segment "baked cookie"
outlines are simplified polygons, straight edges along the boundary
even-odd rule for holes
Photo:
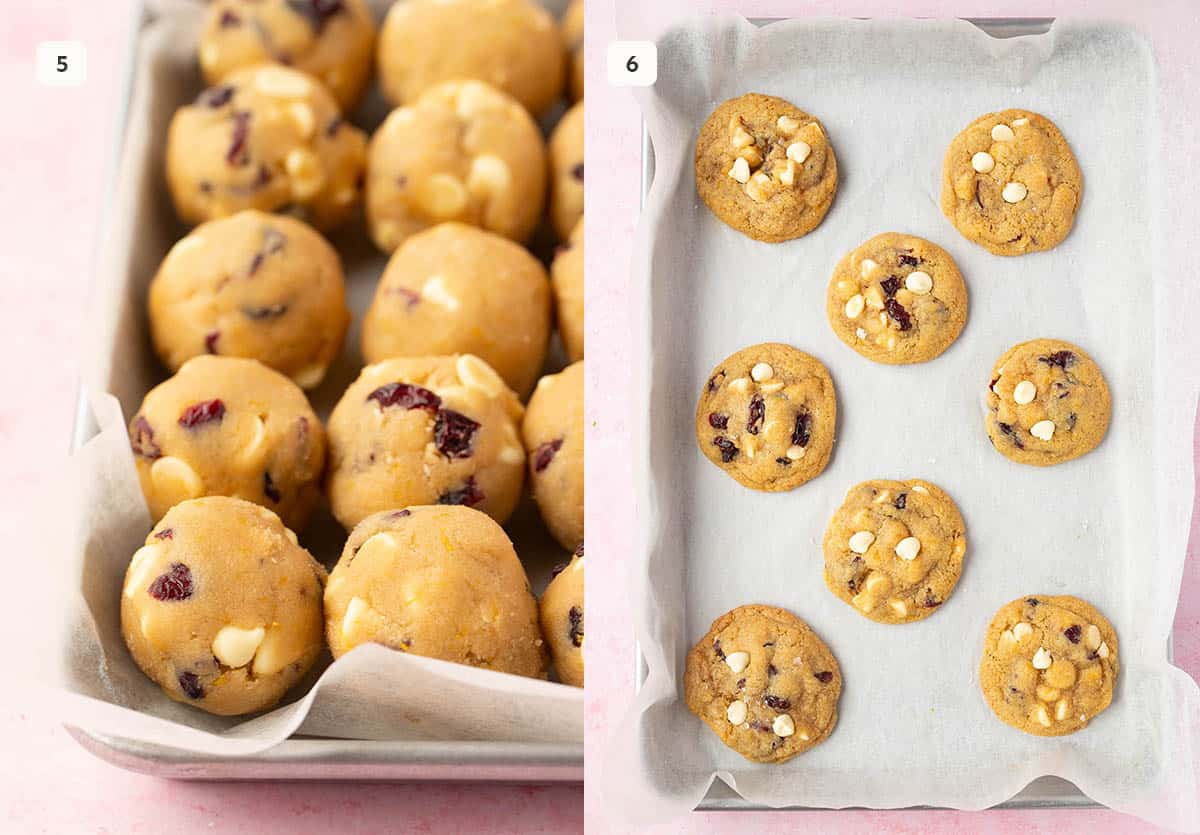
[[[584,687],[584,548],[581,542],[569,563],[559,568],[544,592],[540,602],[540,621],[559,679],[564,683],[578,687]]]
[[[582,543],[584,534],[584,366],[581,360],[559,373],[542,377],[528,403],[522,424],[522,436],[528,458],[531,489],[543,520],[554,537],[565,549],[572,550]]]
[[[779,242],[804,236],[819,225],[833,201],[838,181],[836,157],[821,122],[783,99],[751,92],[722,104],[714,110],[700,130],[695,152],[695,177],[700,198],[721,221],[750,237],[765,242]]]
[[[252,359],[205,355],[187,360],[175,375],[149,391],[128,427],[140,483],[153,520],[161,519],[176,503],[205,496],[231,496],[254,502],[277,513],[289,529],[302,530],[318,500],[326,450],[325,432],[301,389],[288,378]]]
[[[572,362],[584,359],[584,331],[584,220],[581,216],[568,240],[558,247],[551,265],[550,276],[555,299],[555,307],[558,330],[568,357]]]
[[[151,532],[128,565],[121,597],[121,632],[135,662],[171,699],[219,715],[239,715],[269,709],[309,671],[323,649],[321,595],[327,573],[273,512],[237,498],[213,497],[185,501],[172,508]]]
[[[994,365],[986,397],[985,429],[994,447],[1012,461],[1039,466],[1055,465],[1082,456],[1098,446],[1106,434],[1110,419],[1111,403],[1108,386],[1098,366],[1083,350],[1068,342],[1050,339],[1036,339],[1011,347]]]
[[[964,520],[953,500],[937,486],[922,480],[871,480],[854,486],[831,520],[824,536],[825,581],[830,590],[865,616],[878,622],[892,624],[913,622],[929,616],[949,597],[960,577],[966,545]]]
[[[1088,603],[1072,596],[1034,596],[1014,600],[1000,609],[990,624],[985,638],[979,678],[984,697],[995,714],[1006,724],[1033,735],[1062,736],[1079,730],[1110,705],[1119,668],[1117,635],[1109,621]]]
[[[559,239],[566,240],[584,212],[584,103],[580,101],[564,114],[551,135],[548,146],[550,171],[550,219]]]
[[[711,461],[744,486],[761,491],[789,491],[822,473],[832,451],[836,422],[836,398],[831,375],[817,359],[790,346],[778,343],[765,343],[740,350],[719,364],[708,377],[697,404],[696,431],[700,449]]]
[[[486,362],[471,354],[394,359],[367,366],[345,392],[329,418],[330,464],[326,486],[333,514],[348,531],[373,513],[416,505],[464,505],[481,510],[503,524],[517,505],[524,479],[525,455],[517,429],[524,411],[518,399]]]
[[[568,52],[568,92],[573,102],[584,99],[584,4],[583,0],[571,0],[562,17],[561,24],[563,39]]]
[[[546,184],[546,153],[542,132],[525,109],[511,97],[480,81],[453,81],[434,86],[409,105],[394,110],[373,136],[367,153],[366,212],[370,235],[379,248],[389,253],[415,233],[443,221],[460,221],[523,243],[530,236],[542,217]]]
[[[381,29],[377,57],[380,84],[387,99],[397,105],[409,102],[431,86],[444,80],[470,79],[485,81],[511,95],[535,116],[545,113],[561,95],[565,72],[565,51],[561,34],[553,16],[533,0],[408,0],[392,4]]]
[[[359,187],[365,159],[366,141],[363,133],[343,120],[335,101],[319,82],[303,73],[278,65],[268,64],[235,71],[219,84],[204,91],[195,102],[176,111],[169,126],[165,153],[167,181],[177,214],[185,223],[194,224],[250,209],[293,214],[323,230],[337,226],[352,214],[359,200]]]
[[[545,677],[547,653],[539,628],[537,599],[532,594],[523,566],[503,529],[484,513],[461,506],[416,506],[377,513],[362,520],[352,531],[325,588],[324,602],[327,640],[335,660],[362,643],[373,642],[416,655],[530,677]]]
[[[199,63],[206,82],[214,86],[233,71],[265,62],[273,62],[291,66],[320,80],[334,96],[343,112],[353,111],[365,92],[372,68],[376,28],[372,14],[364,0],[217,0],[209,5],[199,42]]]
[[[473,353],[485,360],[521,397],[528,394],[543,366],[551,325],[551,296],[545,269],[527,250],[505,238],[462,224],[448,222],[413,236],[391,255],[363,321],[362,352],[369,364],[393,357]]]
[[[149,288],[148,305],[151,334],[158,355],[169,369],[176,372],[188,359],[208,353],[255,359],[287,376],[303,388],[318,386],[340,349],[351,316],[346,304],[343,270],[338,254],[322,236],[298,220],[248,209],[230,217],[206,222],[175,244],[162,263]]]
[[[1017,255],[1053,248],[1063,241],[1071,230],[1083,189],[1082,173],[1067,141],[1054,123],[1038,114],[1018,108],[980,116],[951,141],[943,163],[942,211],[963,236],[998,255]]]
[[[964,326],[967,314],[967,292],[957,265],[946,251],[922,238],[895,233],[884,233],[871,238],[843,257],[835,269],[827,290],[826,315],[837,337],[864,357],[885,364],[921,363],[937,357],[955,341]]]
[[[753,762],[780,763],[821,743],[834,729],[842,683],[839,665],[830,650],[806,623],[786,610],[764,605],[744,605],[716,618],[707,634],[688,653],[684,680],[686,704],[728,746]]]

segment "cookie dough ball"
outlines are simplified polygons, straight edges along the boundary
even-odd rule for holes
[[[751,92],[721,104],[701,127],[695,150],[695,175],[699,196],[720,220],[751,238],[766,242],[779,242],[803,236],[816,228],[827,214],[837,189],[838,173],[834,150],[820,121],[785,100]]]
[[[529,677],[545,677],[546,651],[539,629],[537,603],[515,550],[501,527],[485,514],[465,507],[417,506],[370,515],[353,529],[325,590],[326,637],[335,659],[363,643],[375,642],[403,652]]]
[[[709,631],[687,654],[685,673],[685,699],[690,710],[702,719],[723,743],[753,762],[781,763],[821,743],[832,733],[837,721],[837,706],[842,684],[839,666],[831,651],[806,623],[786,610],[764,605],[745,605],[728,612],[714,621]]]
[[[319,234],[298,220],[248,209],[230,217],[204,223],[172,247],[150,285],[148,306],[152,338],[158,355],[167,367],[176,372],[188,359],[208,353],[255,359],[287,376],[303,388],[318,386],[341,347],[351,315],[346,305],[342,266],[336,251]]]
[[[834,594],[873,621],[891,624],[906,623],[926,618],[948,599],[960,577],[966,546],[964,521],[954,501],[937,486],[922,480],[871,480],[853,487],[831,520],[824,536],[825,583]]]
[[[458,223],[440,225],[410,238],[391,256],[363,322],[362,353],[369,363],[395,357],[474,353],[486,361],[522,397],[529,392],[543,365],[550,332],[550,287],[544,267],[525,249],[501,237]]]
[[[415,505],[465,505],[483,511],[501,523],[508,519],[520,498],[524,475],[524,454],[517,430],[524,409],[515,395],[483,360],[468,355],[392,359],[366,367],[340,400],[329,419],[331,461],[326,487],[334,515],[348,531],[372,513]]]
[[[986,397],[985,427],[991,443],[1001,454],[1018,463],[1046,466],[1062,463],[1084,455],[1098,446],[1106,434],[1110,419],[1111,401],[1108,386],[1098,366],[1081,348],[1062,340],[1037,339],[1011,347],[994,365]]]
[[[568,240],[558,248],[551,266],[551,281],[554,294],[558,330],[569,359],[574,362],[584,358],[584,222],[581,216]]]
[[[1054,248],[1069,234],[1081,198],[1083,183],[1081,170],[1064,136],[1053,122],[1038,114],[1017,108],[981,116],[965,128],[951,143],[945,155],[943,168],[942,211],[963,236],[998,255],[1017,255]]]
[[[963,279],[952,257],[943,249],[921,238],[895,233],[886,233],[873,237],[843,257],[835,269],[827,290],[827,318],[837,337],[864,357],[885,364],[921,363],[933,359],[946,350],[959,336],[967,318],[967,294]]]
[[[560,239],[566,240],[584,212],[584,103],[580,101],[567,111],[553,131],[549,143],[550,175],[550,219],[555,230]]]
[[[564,548],[572,550],[583,542],[584,529],[584,364],[576,362],[559,373],[543,377],[529,401],[522,425],[522,434],[528,457],[532,492],[544,522],[555,538]]]
[[[135,662],[171,699],[220,715],[239,715],[270,709],[308,672],[322,651],[322,593],[326,572],[274,513],[240,499],[216,496],[180,502],[163,517],[133,556],[126,573],[121,600],[121,632]]]
[[[565,71],[564,46],[555,19],[534,0],[408,0],[391,6],[381,30],[378,48],[379,79],[385,95],[394,104],[406,104],[435,84],[447,80],[472,79],[483,81],[508,93],[535,116],[543,113],[558,99],[563,87]]]
[[[363,0],[216,0],[209,7],[199,43],[199,61],[206,83],[214,85],[236,70],[266,62],[287,64],[320,80],[330,91],[344,112],[352,111],[362,97],[370,77],[376,28],[371,12]]]
[[[559,679],[564,683],[578,687],[584,687],[584,659],[583,654],[584,630],[584,549],[581,543],[570,562],[554,576],[544,592],[540,602],[540,621]]]
[[[584,99],[584,0],[573,0],[564,13],[561,23],[563,39],[568,51],[568,91],[573,102]]]
[[[478,81],[452,81],[432,87],[411,105],[394,110],[371,139],[368,152],[366,191],[366,211],[371,237],[379,248],[389,253],[415,233],[443,221],[460,221],[523,243],[531,235],[541,218],[546,184],[545,146],[540,129],[520,103],[490,86]]]
[[[696,417],[697,440],[703,455],[745,487],[763,491],[790,491],[823,472],[832,451],[836,422],[836,396],[828,370],[817,359],[786,344],[767,343],[742,349],[718,365],[710,375],[699,398]]]
[[[991,709],[1004,723],[1030,734],[1059,737],[1080,730],[1110,705],[1119,669],[1117,636],[1110,622],[1088,603],[1072,596],[1036,596],[1014,600],[1000,609],[987,630],[979,678],[981,689]]]
[[[298,71],[271,64],[235,71],[217,86],[204,91],[193,104],[178,109],[170,122],[166,150],[166,176],[177,213],[185,223],[194,224],[250,209],[293,214],[324,230],[347,220],[358,202],[367,142],[362,132],[343,121],[332,97],[316,80]]]
[[[141,487],[154,520],[161,519],[170,508],[183,501],[204,496],[232,496],[253,502],[276,512],[289,528],[302,531],[319,497],[319,482],[325,459],[325,432],[300,388],[289,379],[254,360],[203,355],[186,361],[174,376],[149,391],[128,427]]]

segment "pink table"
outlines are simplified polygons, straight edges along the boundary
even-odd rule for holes
[[[605,84],[606,46],[619,35],[614,20],[625,26],[638,18],[631,10],[639,7],[647,22],[668,23],[690,14],[737,12],[751,18],[806,15],[992,17],[1087,15],[1109,19],[1131,19],[1130,5],[1119,0],[1062,0],[1034,3],[1011,0],[681,0],[588,0],[588,52],[587,169],[604,175],[588,179],[587,210],[590,218],[587,255],[589,340],[605,349],[591,352],[587,411],[594,436],[588,448],[588,547],[590,567],[588,581],[587,832],[624,832],[599,795],[600,756],[613,727],[620,722],[631,699],[633,680],[632,614],[628,602],[634,509],[624,485],[630,482],[627,405],[621,383],[630,365],[628,299],[630,260],[639,204],[641,165],[640,114],[630,91]],[[1037,832],[1156,831],[1128,816],[1103,810],[974,812],[910,812],[696,813],[655,831],[721,833],[812,831],[827,833],[858,832]],[[1181,28],[1197,32],[1196,7],[1184,0],[1151,4],[1159,11],[1140,25],[1156,44],[1167,102],[1188,102],[1187,108],[1168,108],[1163,117],[1176,126],[1194,123],[1200,110],[1192,84],[1199,64],[1194,50],[1165,51],[1163,34]],[[1200,677],[1200,564],[1191,558],[1184,580],[1175,630],[1175,661],[1194,677]],[[1198,183],[1193,169],[1169,186],[1176,202],[1195,194]],[[1194,515],[1189,556],[1194,557],[1200,537],[1200,514]],[[642,39],[655,30],[648,26],[642,31],[619,30],[620,39]],[[1195,132],[1182,140],[1193,156],[1200,146]]]

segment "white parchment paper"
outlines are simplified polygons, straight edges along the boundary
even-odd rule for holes
[[[199,754],[236,755],[265,751],[294,733],[353,739],[456,740],[577,744],[583,749],[582,689],[363,646],[331,665],[327,652],[309,677],[288,694],[283,707],[251,719],[216,717],[169,700],[135,666],[119,634],[120,589],[128,561],[151,528],[124,428],[146,392],[167,376],[151,349],[145,317],[145,291],[163,255],[187,231],[175,220],[163,178],[163,144],[172,112],[203,89],[193,54],[203,6],[198,0],[158,0],[150,3],[150,19],[134,40],[138,51],[113,199],[90,308],[95,329],[85,367],[85,386],[92,394],[81,419],[97,432],[75,456],[49,511],[46,528],[54,541],[46,567],[59,578],[41,587],[56,590],[46,609],[62,615],[43,654],[53,707],[64,722],[90,732]],[[387,259],[370,245],[360,220],[335,233],[332,240],[343,259],[355,322],[344,349],[322,386],[309,397],[323,418],[362,366],[358,326]],[[538,593],[545,586],[553,566],[568,557],[543,528],[528,498],[506,527]],[[329,568],[335,563],[347,535],[324,509],[301,535],[301,543]],[[352,120],[362,128],[373,129],[388,111],[383,101],[372,95]],[[548,368],[562,367],[561,351],[554,350]],[[532,244],[539,252],[554,244],[542,237]],[[372,2],[381,17],[389,2]],[[547,3],[556,12],[563,3]]]
[[[750,801],[770,805],[901,807],[920,804],[977,810],[1005,800],[1041,774],[1064,776],[1100,803],[1172,826],[1200,829],[1200,694],[1194,681],[1167,662],[1166,647],[1179,589],[1193,490],[1191,423],[1197,404],[1197,339],[1174,305],[1188,276],[1161,263],[1163,235],[1198,237],[1161,207],[1154,57],[1141,37],[1123,27],[1058,23],[1046,34],[998,41],[965,21],[787,21],[759,28],[737,18],[683,24],[658,40],[659,82],[640,96],[655,149],[656,173],[642,221],[635,271],[644,283],[639,399],[645,423],[634,432],[641,517],[648,520],[635,606],[648,675],[604,770],[610,800],[637,820],[664,820],[694,806],[717,777]],[[838,726],[829,741],[781,766],[754,765],[722,745],[682,703],[683,657],[716,616],[738,605],[760,602],[786,607],[810,622],[838,657],[845,680]],[[840,398],[838,438],[831,464],[821,477],[788,494],[744,490],[702,457],[693,440],[694,401],[711,367],[738,348],[764,341],[789,342],[824,361]],[[813,234],[778,246],[751,241],[714,218],[696,196],[691,162],[696,131],[717,103],[750,90],[782,96],[823,119],[836,150],[841,181],[832,210]],[[824,588],[820,542],[829,518],[851,486],[867,478],[928,478],[951,493],[966,519],[968,547],[961,583],[935,615],[915,624],[885,627],[862,617]],[[1085,175],[1082,203],[1071,237],[1049,252],[1001,259],[966,241],[939,212],[941,157],[955,134],[980,114],[1008,107],[1026,107],[1050,116],[1066,134]],[[1120,636],[1122,669],[1113,705],[1084,731],[1060,739],[1029,736],[996,720],[978,691],[977,670],[985,628],[998,607],[1021,595],[1063,593],[1088,599],[1110,618]],[[923,235],[948,249],[963,270],[970,294],[969,322],[955,346],[929,364],[896,367],[870,363],[837,340],[824,318],[824,293],[832,268],[845,252],[884,230]],[[1098,361],[1113,391],[1113,419],[1107,438],[1095,452],[1068,464],[1042,469],[1014,464],[992,450],[983,428],[981,398],[994,360],[1011,344],[1044,335],[1076,342]]]

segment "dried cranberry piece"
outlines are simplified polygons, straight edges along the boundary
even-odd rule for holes
[[[236,89],[231,85],[221,85],[209,88],[202,92],[196,101],[197,105],[213,109],[217,109],[226,105],[232,99]]]
[[[765,705],[773,709],[781,711],[785,711],[790,709],[791,705],[789,700],[785,698],[776,696],[772,694],[764,694],[763,701]]]
[[[282,316],[288,312],[288,305],[281,303],[272,305],[259,307],[247,306],[241,306],[241,312],[250,319],[258,321],[268,319],[273,319]]]
[[[1077,624],[1073,624],[1064,630],[1064,635],[1071,643],[1076,644],[1080,643],[1082,632],[1081,626]]]
[[[411,410],[417,408],[424,409],[432,412],[437,410],[441,404],[441,398],[430,390],[417,386],[400,382],[386,384],[376,389],[367,396],[368,401],[375,400],[382,408],[397,407]]]
[[[245,111],[238,111],[233,114],[233,130],[230,145],[226,155],[226,162],[231,165],[245,165],[249,160],[246,147],[249,133],[251,114]]]
[[[761,720],[755,720],[750,723],[750,727],[755,730],[762,732],[773,731],[773,729],[771,725]]]
[[[723,463],[728,463],[734,460],[738,453],[738,447],[728,438],[723,436],[719,436],[714,439],[713,444],[721,450],[721,459]]]
[[[907,493],[900,493],[893,502],[894,507],[897,509],[902,510],[906,508],[907,497]]]
[[[169,540],[173,539],[173,528],[168,528],[154,534],[154,538],[162,540]]]
[[[557,564],[552,568],[551,579],[555,578],[560,574],[569,566],[567,562]]]
[[[708,421],[711,427],[715,429],[723,430],[727,429],[728,425],[729,415],[713,412],[708,415]]]
[[[746,682],[746,678],[741,678],[737,680],[736,685],[737,689],[744,689]]]
[[[833,679],[833,673],[830,671],[822,671],[814,673],[814,677],[823,684],[829,684]]]
[[[342,0],[287,0],[288,7],[295,13],[305,18],[313,29],[318,33],[322,32],[328,20],[344,9]]]
[[[895,276],[891,276],[880,283],[883,290],[887,298],[894,297],[900,286],[900,279]]]
[[[1036,606],[1040,604],[1040,600],[1036,598],[1030,597],[1032,598],[1026,598],[1025,602],[1032,606]]]
[[[801,409],[796,416],[793,431],[791,438],[791,444],[806,447],[809,443],[811,439],[811,429],[812,419],[807,410]]]
[[[155,579],[148,588],[148,593],[157,600],[175,602],[185,600],[192,596],[194,589],[191,573],[187,565],[180,563],[172,563],[168,571]]]
[[[581,647],[583,642],[584,633],[583,628],[583,611],[578,607],[572,606],[568,612],[569,626],[569,630],[568,634],[574,647]]]
[[[443,505],[460,505],[473,507],[483,502],[485,497],[481,489],[477,486],[474,476],[468,478],[461,488],[446,492],[439,497],[437,503]]]
[[[720,382],[719,378],[723,378],[727,375],[723,369],[715,374],[708,380],[707,387],[709,392],[714,392],[719,388]]]
[[[563,439],[559,438],[542,444],[537,447],[534,454],[534,471],[538,473],[543,471],[548,467],[563,444]]]
[[[409,509],[400,509],[402,510],[394,511],[389,514],[389,518],[394,520],[411,516],[412,514]]]
[[[584,550],[584,544],[585,543],[581,542],[575,551],[574,556],[582,559],[585,553]]]
[[[153,460],[162,456],[161,448],[156,444],[153,428],[144,416],[138,415],[133,422],[131,433],[131,448],[136,455]]]
[[[436,415],[434,438],[437,449],[448,458],[465,458],[471,456],[475,433],[480,429],[481,424],[458,412],[447,409],[439,409]]]
[[[577,181],[582,182],[584,181],[584,163],[580,162],[571,169],[571,174]]]
[[[242,22],[240,16],[228,9],[223,11],[219,19],[219,24],[221,28],[231,28],[239,26]]]
[[[324,133],[327,138],[331,138],[335,136],[344,124],[344,120],[340,116],[336,116],[330,120],[325,129]]]
[[[713,644],[713,649],[716,656],[719,660],[725,660],[726,657],[724,653],[719,639],[714,639]]]
[[[205,335],[205,347],[208,354],[218,354],[217,345],[220,335],[220,331],[212,331]]]
[[[226,410],[223,402],[218,398],[193,404],[183,411],[178,420],[179,425],[191,429],[208,423],[212,421],[221,421]]]
[[[274,483],[269,471],[264,471],[263,478],[263,492],[265,496],[273,502],[278,504],[281,500],[281,495],[278,489]]]
[[[421,297],[419,293],[408,288],[402,287],[392,287],[387,291],[388,293],[398,295],[403,297],[407,308],[410,309],[421,301]]]
[[[791,460],[785,457],[777,457],[775,460],[778,465],[785,466],[791,466]]]
[[[921,604],[927,608],[932,608],[941,605],[942,601],[934,597],[931,590],[927,588],[925,597]]]
[[[185,695],[192,699],[201,699],[205,696],[205,692],[198,678],[194,673],[189,672],[179,673],[178,680],[179,684]]]
[[[1062,350],[1049,355],[1040,357],[1039,361],[1065,370],[1075,362],[1076,356],[1073,352],[1066,350]]]
[[[900,265],[914,267],[920,265],[920,259],[912,255],[903,253],[898,255],[898,261]]]
[[[1001,432],[1008,436],[1017,449],[1025,449],[1024,445],[1019,435],[1014,427],[1010,424],[998,421],[997,425]]]
[[[769,677],[772,677],[778,674],[777,668],[772,664],[768,664],[767,672]]]
[[[885,309],[889,317],[895,321],[902,332],[910,330],[912,326],[911,318],[909,314],[901,304],[893,298],[888,298],[885,303]]]
[[[755,435],[759,434],[765,417],[765,402],[762,396],[756,393],[752,398],[749,407],[749,416],[747,424],[747,430],[750,434]]]
[[[1066,426],[1068,431],[1072,431],[1077,424],[1078,416],[1076,412],[1070,413],[1066,422]]]

